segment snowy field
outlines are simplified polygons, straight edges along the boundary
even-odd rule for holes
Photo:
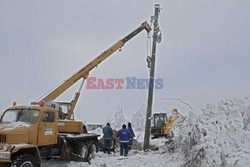
[[[119,150],[114,154],[109,155],[99,152],[91,162],[91,164],[75,162],[63,162],[51,161],[43,163],[45,167],[54,166],[58,166],[66,167],[73,166],[78,167],[82,166],[99,167],[123,167],[127,166],[150,167],[154,166],[163,167],[167,166],[176,167],[218,167],[248,167],[250,163],[250,97],[247,97],[243,99],[224,100],[215,105],[207,104],[200,115],[196,115],[191,112],[190,111],[188,116],[179,120],[175,123],[173,128],[175,136],[174,139],[175,145],[175,149],[173,153],[169,153],[165,144],[165,139],[159,139],[151,140],[152,145],[159,147],[159,150],[146,152],[138,150],[134,150],[130,152],[127,158],[123,158],[119,156]],[[144,134],[142,129],[144,125],[140,123],[144,122],[145,111],[142,110],[137,112],[133,115],[132,122],[136,131],[136,138],[139,142],[143,141]],[[117,129],[122,123],[126,123],[128,120],[124,118],[122,112],[118,111],[113,118],[107,120]],[[97,129],[96,133],[101,133],[101,129]]]

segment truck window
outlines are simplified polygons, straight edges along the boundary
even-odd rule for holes
[[[39,111],[37,110],[22,110],[22,112],[20,114],[18,121],[22,122],[31,123],[36,123],[38,119],[39,115]]]
[[[54,122],[55,113],[53,112],[45,112],[43,116],[43,122]]]
[[[8,110],[10,111],[6,111],[3,116],[1,121],[4,122],[16,122],[17,120],[18,115],[19,111],[15,110]]]
[[[36,123],[39,117],[40,112],[39,110],[25,109],[23,110],[9,110],[5,112],[2,118],[2,122],[19,122],[32,123]]]

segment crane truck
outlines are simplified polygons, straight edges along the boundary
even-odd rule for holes
[[[83,85],[83,81],[88,77],[90,71],[115,52],[123,47],[126,42],[127,42],[143,30],[150,32],[152,27],[145,21],[136,29],[124,38],[120,40],[89,63],[45,96],[38,101],[30,104],[32,105],[16,105],[15,101],[12,106],[5,110],[1,116],[0,123],[0,166],[31,167],[41,166],[42,159],[48,159],[54,157],[58,157],[63,160],[88,161],[94,151],[98,149],[98,134],[87,133],[85,125],[80,121],[74,121],[74,110],[78,99],[80,95],[80,91]],[[74,99],[70,102],[55,102],[54,100],[73,85],[81,79],[83,80],[79,90],[75,95]],[[66,107],[66,112],[61,109]]]

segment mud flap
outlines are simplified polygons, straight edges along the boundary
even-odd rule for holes
[[[63,160],[68,161],[76,161],[85,162],[89,162],[90,159],[87,157],[82,157],[82,155],[81,154],[77,154],[72,151],[72,149],[69,144],[65,138],[66,137],[60,136],[59,144],[61,148],[61,156]]]
[[[70,156],[71,152],[70,147],[67,142],[65,138],[62,136],[60,136],[59,141],[58,143],[61,149],[61,156],[63,160],[68,161],[70,160]]]

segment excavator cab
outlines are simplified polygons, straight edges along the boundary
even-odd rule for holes
[[[172,108],[172,113],[168,118],[166,113],[157,113],[153,114],[153,119],[151,129],[150,131],[152,136],[153,136],[152,139],[160,137],[172,138],[173,136],[173,131],[171,129],[172,126],[175,121],[175,120],[179,118],[179,114],[177,109],[175,107],[173,110]]]
[[[150,129],[151,135],[153,135],[152,139],[157,138],[161,136],[164,136],[164,128],[166,124],[166,123],[168,120],[167,113],[157,113],[153,114],[152,122],[151,131]]]
[[[152,127],[157,128],[162,128],[166,122],[168,120],[167,115],[166,113],[157,113],[153,114],[153,123],[152,121],[153,125]]]

